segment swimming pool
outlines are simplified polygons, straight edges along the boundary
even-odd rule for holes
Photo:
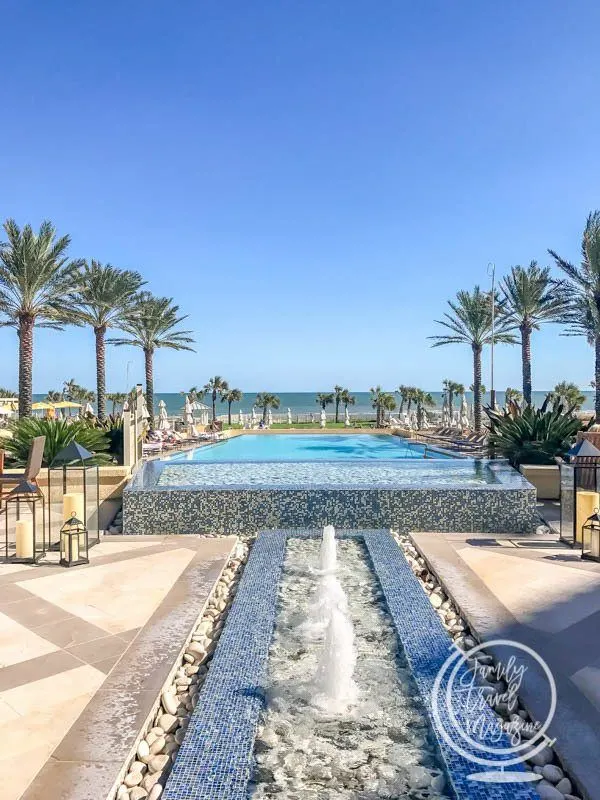
[[[426,452],[428,458],[448,459],[453,457],[436,449],[392,435],[360,434],[316,434],[311,435],[295,434],[244,434],[221,442],[170,456],[166,460],[177,463],[188,462],[210,463],[241,462],[276,462],[353,461],[373,460],[386,461],[401,459],[423,459]]]

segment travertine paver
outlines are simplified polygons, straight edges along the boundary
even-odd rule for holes
[[[236,538],[157,537],[107,538],[90,552],[90,565],[65,570],[55,565],[29,566],[0,564],[0,741],[4,742],[0,758],[1,800],[48,800],[90,800],[106,796],[177,655],[222,570]]]

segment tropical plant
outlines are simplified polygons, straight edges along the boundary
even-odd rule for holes
[[[120,326],[128,336],[106,340],[118,346],[135,346],[143,350],[145,362],[146,392],[146,400],[149,416],[149,427],[153,430],[154,422],[153,358],[156,349],[165,348],[179,351],[184,350],[193,351],[191,331],[178,329],[178,326],[188,317],[179,315],[179,306],[173,304],[172,298],[156,297],[144,290],[136,296],[135,302],[129,309]]]
[[[106,412],[106,349],[105,336],[109,328],[118,327],[122,317],[133,304],[136,294],[145,283],[137,272],[115,268],[109,264],[104,265],[93,259],[90,264],[84,265],[79,276],[79,284],[73,298],[78,306],[78,317],[81,322],[93,328],[95,339],[97,393],[97,414],[99,419],[104,419]]]
[[[221,402],[227,402],[228,406],[228,424],[232,425],[231,407],[233,403],[241,402],[243,395],[242,390],[233,388],[235,389],[229,389],[224,392],[221,397]]]
[[[404,405],[408,399],[408,395],[410,387],[404,385],[400,385],[396,391],[396,392],[400,397],[399,413],[402,414],[404,410]]]
[[[549,396],[539,409],[528,404],[522,408],[515,402],[509,403],[506,409],[499,412],[486,407],[490,430],[489,443],[491,448],[509,460],[514,467],[518,467],[522,464],[553,464],[556,457],[563,457],[575,441],[578,431],[590,429],[593,419],[586,425],[573,414],[574,408],[559,402],[551,407]]]
[[[501,315],[502,306],[490,293],[482,292],[479,286],[475,286],[473,292],[463,291],[458,292],[455,301],[447,301],[452,312],[444,314],[445,319],[435,321],[450,332],[428,338],[434,340],[433,347],[451,344],[467,344],[471,347],[473,359],[474,424],[476,433],[481,433],[482,418],[481,385],[481,361],[483,348],[486,344],[497,343],[515,344],[514,336],[510,333],[511,323]],[[496,306],[497,320],[493,337],[492,336],[493,302]]]
[[[350,393],[348,389],[344,389],[342,393],[341,402],[343,402],[345,414],[348,410],[348,406],[353,406],[356,402],[356,397]]]
[[[522,403],[523,399],[523,394],[519,390],[509,387],[505,391],[505,406],[512,402]]]
[[[317,393],[316,398],[316,402],[324,411],[327,405],[333,404],[334,400],[334,393]]]
[[[418,389],[413,386],[409,386],[411,387],[406,387],[406,391],[407,407],[406,413],[410,414],[411,409],[413,402],[416,402]]]
[[[340,405],[343,401],[344,393],[349,391],[338,385],[337,384],[334,388],[335,417],[335,423],[339,423],[339,409]]]
[[[382,390],[380,385],[370,389],[371,395],[371,402],[372,406],[376,411],[376,427],[382,427],[385,410],[390,411],[396,409],[396,401],[393,393]]]
[[[0,388],[0,398],[12,398],[16,397],[16,393],[12,390],[4,388]]]
[[[280,406],[280,398],[275,394],[267,392],[261,392],[256,395],[255,405],[259,408],[263,408],[263,422],[266,423],[269,408],[274,409],[278,409]]]
[[[44,400],[49,403],[53,403],[61,401],[63,398],[61,392],[54,390],[49,390]]]
[[[549,250],[557,265],[567,276],[567,285],[570,308],[563,320],[567,326],[566,335],[583,335],[594,348],[595,358],[595,416],[600,419],[600,211],[596,210],[588,215],[581,243],[581,264],[577,266],[559,256],[555,251]]]
[[[541,324],[562,321],[569,307],[568,297],[562,282],[552,278],[548,267],[539,267],[536,261],[531,261],[528,267],[513,266],[510,272],[503,280],[500,285],[504,300],[503,311],[505,319],[511,323],[512,327],[519,330],[521,342],[523,396],[525,403],[531,403],[532,393],[531,362],[531,333],[539,329]]]
[[[199,401],[204,398],[204,391],[200,390],[195,386],[186,391],[181,391],[180,394],[189,398],[190,403],[193,403]]]
[[[420,389],[417,389],[415,393],[415,399],[417,411],[417,424],[419,428],[423,426],[425,411],[425,407],[431,407],[435,406],[435,402],[431,394]]]
[[[96,398],[96,394],[93,390],[89,390],[84,387],[79,385],[73,378],[64,382],[62,394],[62,398],[69,401],[82,404],[95,402]]]
[[[579,388],[575,383],[563,381],[555,386],[552,392],[549,393],[549,400],[555,405],[560,403],[576,410],[580,408],[585,401],[585,397],[581,392]]]
[[[487,392],[487,387],[482,382],[480,385],[480,392],[482,399],[484,398]],[[473,393],[474,393],[474,384],[469,385],[469,391]]]
[[[112,403],[112,414],[114,418],[114,414],[115,416],[117,406],[120,406],[122,411],[125,402],[127,398],[127,394],[120,392],[115,392],[113,393],[106,393],[106,400]]]
[[[56,237],[55,227],[48,221],[43,222],[37,234],[30,225],[19,228],[14,220],[8,219],[3,226],[8,240],[0,244],[0,310],[8,319],[3,324],[17,328],[19,348],[19,416],[23,417],[31,415],[34,326],[61,329],[66,323],[75,321],[75,305],[71,298],[71,291],[77,280],[77,273],[83,262],[79,260],[69,260],[67,253],[70,242],[70,236]]]
[[[110,446],[109,440],[105,433],[87,421],[78,419],[73,420],[25,417],[8,424],[13,437],[5,440],[4,445],[18,465],[26,464],[32,440],[38,436],[46,436],[43,464],[48,466],[59,452],[74,440],[83,447],[94,454],[93,463],[103,464],[110,463],[111,459],[108,451]]]
[[[212,420],[215,421],[216,417],[216,405],[217,397],[222,397],[229,389],[228,382],[219,375],[213,377],[207,382],[203,388],[203,393],[211,396],[212,402]]]
[[[124,462],[124,436],[123,415],[112,415],[106,416],[103,420],[97,419],[93,422],[94,426],[103,432],[107,438],[109,443],[108,451],[111,457],[121,466]]]
[[[464,386],[461,384],[450,379],[444,379],[443,384],[444,391],[448,399],[448,406],[452,414],[454,410],[454,397],[464,392]]]

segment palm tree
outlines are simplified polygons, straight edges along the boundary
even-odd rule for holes
[[[126,393],[117,392],[113,393],[106,393],[106,400],[112,403],[112,414],[115,415],[117,406],[123,406],[127,397]]]
[[[405,385],[400,385],[396,391],[396,393],[400,395],[401,401],[400,399],[399,413],[402,414],[404,409],[404,403],[407,402],[410,389],[411,388]]]
[[[348,406],[352,406],[356,404],[356,399],[354,395],[351,395],[348,389],[344,389],[342,393],[341,401],[344,406],[345,415],[347,412]]]
[[[564,321],[567,325],[567,335],[584,335],[594,348],[595,356],[595,416],[600,419],[600,211],[596,210],[588,215],[581,243],[582,260],[580,265],[576,266],[557,255],[555,251],[549,250],[556,263],[567,274],[570,309],[565,316]]]
[[[411,407],[413,402],[416,402],[416,398],[418,390],[416,387],[406,387],[407,409],[407,414],[410,414]]]
[[[334,400],[334,393],[317,393],[316,398],[316,402],[324,411],[327,405],[333,404]]]
[[[199,390],[195,385],[186,391],[181,391],[180,394],[189,398],[190,403],[193,403],[203,398],[205,393],[201,390]]]
[[[3,324],[17,328],[19,345],[19,416],[30,416],[32,400],[33,335],[35,326],[61,329],[65,323],[75,321],[75,309],[71,294],[73,287],[77,282],[76,276],[82,264],[83,260],[69,260],[66,254],[71,240],[67,235],[57,238],[54,226],[48,221],[43,222],[37,234],[29,224],[20,229],[14,220],[8,219],[3,226],[8,240],[0,245],[0,310],[8,319]]]
[[[501,310],[496,297],[492,298],[489,293],[483,293],[478,285],[472,292],[464,291],[457,292],[456,301],[447,301],[452,313],[444,313],[445,320],[435,320],[450,332],[442,335],[427,337],[434,340],[433,347],[456,343],[467,344],[471,347],[473,358],[474,423],[476,432],[481,433],[481,358],[484,345],[492,343],[492,302],[496,303],[499,312]],[[511,325],[509,320],[498,314],[493,341],[497,343],[515,343],[514,337],[509,332]]]
[[[231,413],[231,407],[234,402],[239,402],[243,399],[243,394],[241,390],[236,388],[226,390],[221,396],[221,402],[227,402],[228,406],[228,424],[231,425],[232,424]]]
[[[559,322],[563,320],[569,304],[562,283],[552,278],[548,267],[540,268],[534,260],[527,267],[513,266],[500,285],[504,300],[503,314],[520,333],[521,344],[523,396],[526,404],[531,404],[532,396],[531,357],[531,335],[534,330],[538,330],[543,323]]]
[[[464,391],[464,386],[461,384],[450,379],[444,379],[443,384],[444,391],[447,395],[448,399],[448,406],[451,414],[453,413],[454,407],[454,397]]]
[[[424,411],[426,406],[429,407],[435,406],[435,402],[431,394],[420,389],[417,389],[415,395],[415,400],[417,408],[417,424],[419,428],[423,425]]]
[[[396,408],[396,402],[393,393],[383,391],[380,385],[370,389],[372,406],[376,411],[376,427],[382,427],[384,412],[387,410],[391,411]]]
[[[75,296],[79,309],[78,315],[81,322],[92,327],[95,335],[97,390],[97,416],[102,421],[106,415],[106,350],[105,339],[107,328],[118,327],[121,317],[126,314],[135,299],[137,293],[144,283],[140,274],[133,271],[117,269],[109,264],[104,265],[93,259],[90,264],[85,264],[80,274],[80,283]]]
[[[45,401],[49,403],[54,403],[59,402],[62,398],[62,393],[58,391],[54,390],[49,390],[46,396]]]
[[[585,401],[585,397],[581,392],[579,388],[575,383],[563,381],[555,386],[552,392],[550,392],[549,396],[554,406],[562,402],[568,407],[577,410],[582,406]]]
[[[146,390],[146,400],[149,416],[149,425],[152,430],[154,423],[153,357],[156,349],[167,348],[179,351],[184,350],[193,351],[191,345],[194,341],[189,330],[178,330],[178,327],[188,316],[179,316],[179,306],[173,304],[172,298],[156,297],[144,290],[138,294],[134,303],[129,309],[120,327],[128,336],[109,339],[109,343],[119,346],[135,346],[143,350],[145,362]]]
[[[211,396],[212,400],[212,417],[213,423],[216,419],[216,405],[217,397],[223,397],[224,393],[229,390],[228,382],[220,376],[217,375],[210,379],[205,385],[202,390],[203,393]]]
[[[275,394],[267,392],[261,392],[257,394],[255,402],[256,407],[263,409],[263,423],[266,423],[268,411],[269,408],[276,409],[280,408],[280,398]]]
[[[343,400],[344,392],[349,391],[338,385],[337,384],[334,388],[335,415],[335,423],[339,423],[339,407]]]
[[[14,398],[17,394],[12,390],[0,387],[0,398]]]
[[[519,390],[509,387],[505,391],[505,406],[508,406],[510,402],[515,402],[520,403],[523,399],[523,394]]]

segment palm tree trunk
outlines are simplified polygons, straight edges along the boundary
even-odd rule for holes
[[[212,419],[214,423],[216,419],[216,392],[217,391],[213,390],[212,397]]]
[[[232,424],[231,411],[232,401],[229,401],[228,404],[228,423],[230,427]]]
[[[596,336],[595,341],[595,409],[596,421],[600,420],[600,336]]]
[[[474,410],[474,425],[476,433],[481,433],[482,423],[481,384],[482,373],[481,358],[482,347],[478,345],[472,345],[473,355],[473,368]]]
[[[19,318],[19,327],[18,331],[19,345],[19,401],[18,405],[19,417],[24,417],[31,416],[32,406],[32,377],[33,343],[34,319],[28,315],[24,315]]]
[[[146,390],[146,403],[149,415],[149,426],[152,431],[154,428],[154,399],[153,376],[153,350],[149,348],[144,348],[145,364]]]
[[[412,400],[411,398],[408,398],[407,405],[407,414],[410,414],[410,412]]]
[[[403,411],[405,399],[402,396],[401,401],[399,408],[399,415],[403,415]]]
[[[96,357],[97,387],[97,415],[99,420],[104,420],[106,415],[106,392],[105,339],[106,325],[94,328],[95,335]],[[113,414],[114,412],[114,401],[113,403]]]
[[[531,360],[531,330],[530,326],[523,324],[520,328],[521,335],[522,365],[523,398],[525,404],[530,405],[532,400]]]
[[[337,424],[339,421],[339,410],[340,400],[336,398],[335,403],[335,423]]]
[[[267,414],[268,406],[266,405],[264,406],[263,407],[263,417],[262,415],[263,423],[265,423],[266,425],[267,419]]]

